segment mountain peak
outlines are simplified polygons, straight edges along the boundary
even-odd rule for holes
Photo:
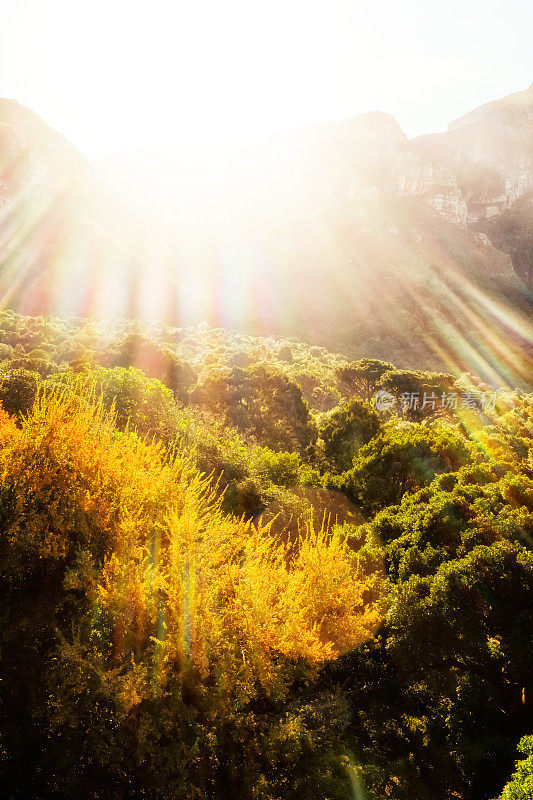
[[[488,102],[450,122],[448,126],[448,131],[456,130],[472,124],[497,123],[505,122],[511,117],[518,115],[526,117],[523,121],[530,122],[533,118],[533,82],[526,90],[509,94],[502,98]]]

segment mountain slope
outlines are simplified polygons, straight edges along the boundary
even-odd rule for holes
[[[128,158],[94,167],[29,111],[6,100],[0,106],[1,215],[0,220],[1,263],[0,286],[4,305],[29,313],[96,314],[161,318],[174,325],[191,325],[199,321],[251,333],[299,337],[353,357],[372,356],[391,359],[402,366],[471,370],[494,382],[527,383],[531,374],[529,211],[526,190],[532,185],[533,93],[531,89],[491,103],[452,123],[448,132],[408,141],[393,117],[376,111],[337,123],[321,123],[287,132],[239,171],[193,190],[160,179],[144,180],[138,163]]]

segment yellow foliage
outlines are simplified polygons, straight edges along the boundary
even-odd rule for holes
[[[169,454],[162,446],[142,441],[133,432],[120,433],[96,400],[86,402],[66,393],[38,397],[32,411],[18,429],[5,414],[0,416],[0,465],[3,487],[8,490],[14,509],[4,533],[15,548],[40,558],[65,562],[65,588],[85,591],[91,610],[94,636],[108,669],[125,668],[118,693],[125,711],[140,702],[149,691],[163,692],[177,673],[202,690],[213,685],[222,706],[226,698],[251,696],[258,684],[283,697],[288,664],[300,658],[312,665],[334,657],[370,637],[380,620],[379,606],[363,601],[372,587],[358,575],[356,557],[345,545],[338,533],[308,532],[291,558],[285,545],[270,536],[268,530],[224,515],[206,481],[193,470],[185,453]],[[109,635],[103,620],[109,621]]]

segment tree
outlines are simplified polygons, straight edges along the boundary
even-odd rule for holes
[[[381,425],[379,417],[369,405],[358,398],[353,398],[322,417],[319,426],[319,435],[324,443],[324,450],[326,457],[339,473],[352,467],[353,459],[363,445],[367,443],[379,432]]]
[[[178,422],[176,403],[172,391],[158,380],[150,379],[139,369],[132,367],[127,369],[118,367],[111,369],[100,367],[93,370],[86,370],[80,373],[67,373],[50,382],[50,386],[54,387],[59,382],[71,388],[74,392],[83,396],[91,393],[97,397],[101,396],[104,406],[107,410],[114,409],[117,426],[123,430],[128,426],[144,437],[150,438],[155,437],[166,444],[171,444],[176,438]]]
[[[336,373],[341,385],[341,391],[350,395],[356,395],[368,402],[372,399],[381,378],[387,372],[394,369],[393,364],[376,359],[363,358],[358,361],[349,363],[341,364],[336,368]]]
[[[40,377],[36,372],[21,368],[17,368],[1,377],[0,384],[0,402],[8,414],[21,418],[20,417],[28,413],[32,406],[40,384]]]
[[[157,379],[170,388],[181,402],[185,402],[187,398],[187,392],[196,380],[196,376],[189,364],[180,360],[175,353],[139,333],[131,333],[122,343],[119,349],[115,360],[117,365],[125,368],[134,367],[142,371],[150,378]]]
[[[374,513],[387,506],[398,503],[406,492],[412,492],[430,483],[437,473],[454,471],[471,460],[469,448],[461,437],[447,429],[429,428],[419,425],[414,425],[406,430],[399,430],[391,426],[384,429],[382,433],[360,449],[352,468],[339,477],[338,484],[358,504],[367,512]]]
[[[524,757],[516,763],[516,770],[509,781],[504,788],[498,800],[530,800],[533,795],[533,736],[525,736],[520,741],[518,745],[518,752],[523,754]]]
[[[403,498],[402,502],[379,513],[371,523],[357,530],[361,570],[384,567],[391,583],[386,621],[379,637],[359,652],[347,655],[343,664],[332,665],[331,682],[338,681],[350,694],[354,718],[348,734],[353,752],[364,752],[363,775],[376,797],[389,796],[397,800],[446,800],[453,796],[479,800],[494,796],[508,774],[514,742],[530,729],[533,617],[530,598],[533,591],[533,562],[528,536],[533,499],[533,481],[524,474],[522,491],[508,492],[511,476],[485,463],[438,476],[431,485]]]
[[[406,370],[391,370],[382,375],[377,386],[394,395],[396,399],[394,411],[413,421],[420,421],[446,415],[447,411],[446,406],[446,396],[454,390],[458,394],[454,386],[456,378],[445,373],[440,373]]]
[[[317,436],[317,431],[299,387],[284,373],[274,368],[257,365],[247,370],[238,368],[212,370],[191,393],[191,401],[202,405],[224,418],[227,424],[253,436],[257,442],[276,450],[280,449],[303,452],[315,443]]]

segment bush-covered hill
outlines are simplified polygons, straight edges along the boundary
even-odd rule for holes
[[[158,324],[27,317],[3,311],[0,320],[0,793],[7,798],[210,798],[344,800],[358,795],[378,800],[489,800],[516,796],[521,774],[529,781],[527,757],[513,770],[519,740],[525,754],[531,727],[533,535],[533,396],[513,387],[491,387],[472,375],[409,371],[375,359],[352,361],[296,340],[251,337],[205,326],[181,330]]]

